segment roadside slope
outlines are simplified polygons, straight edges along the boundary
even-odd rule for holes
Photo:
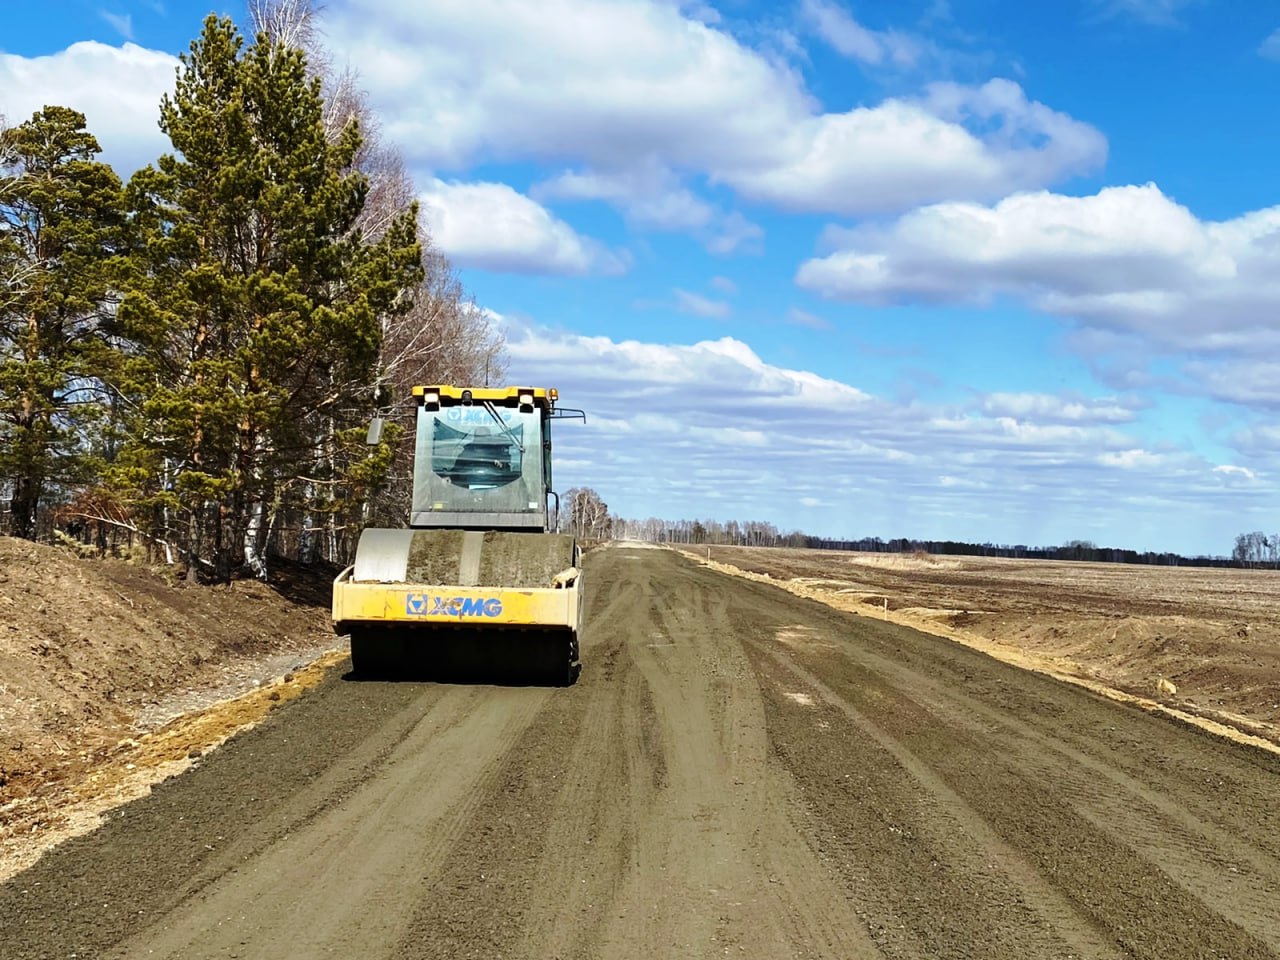
[[[247,580],[227,587],[184,586],[142,566],[118,560],[83,560],[59,549],[0,536],[0,876],[15,837],[24,840],[62,824],[65,794],[115,759],[141,766],[134,737],[180,714],[247,690],[339,646],[326,617],[327,579],[321,574],[282,572],[269,585]],[[174,743],[175,759],[203,750],[210,741]]]

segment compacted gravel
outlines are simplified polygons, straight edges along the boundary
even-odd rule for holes
[[[1280,959],[1280,759],[1007,666],[941,639],[843,613],[764,585],[720,575],[670,551],[614,546],[589,556],[582,677],[570,688],[353,681],[341,672],[145,798],[120,809],[95,833],[70,841],[0,888],[0,957],[96,957],[635,958],[640,957],[1027,958]]]

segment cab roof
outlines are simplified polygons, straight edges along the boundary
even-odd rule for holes
[[[464,403],[469,400],[475,402],[489,402],[500,405],[513,406],[519,405],[522,398],[530,397],[533,404],[538,406],[553,407],[558,398],[558,391],[554,388],[523,387],[519,386],[499,387],[467,387],[452,385],[437,385],[433,386],[414,386],[411,393],[422,403],[428,394],[435,393],[440,401]]]

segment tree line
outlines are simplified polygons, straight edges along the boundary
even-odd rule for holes
[[[420,231],[412,183],[397,152],[381,140],[352,74],[330,70],[312,31],[313,6],[306,0],[255,0],[251,43],[228,18],[210,16],[182,59],[174,89],[159,103],[159,122],[173,149],[123,182],[105,162],[81,112],[52,104],[15,126],[0,125],[0,501],[8,500],[7,532],[23,538],[49,537],[55,525],[106,547],[124,540],[202,579],[225,580],[242,573],[265,576],[270,555],[342,562],[366,522],[404,523],[411,490],[411,385],[424,382],[480,382],[503,375],[503,339],[466,295],[448,263]],[[379,446],[364,444],[364,426],[376,412],[390,421]]]
[[[686,519],[668,520],[653,517],[641,520],[613,518],[610,527],[615,538],[686,544],[805,547],[811,538],[799,531],[781,532],[774,524],[763,521],[746,521],[732,520],[723,522],[715,519],[692,520]]]
[[[1263,567],[1280,568],[1280,533],[1266,534],[1261,531],[1238,534],[1235,539],[1231,557],[1236,564],[1247,567]]]
[[[731,521],[649,518],[641,520],[610,516],[601,526],[612,539],[642,540],[656,543],[786,547],[858,552],[1016,558],[1175,566],[1231,567],[1236,566],[1280,566],[1280,533],[1268,537],[1261,533],[1240,534],[1232,557],[1197,555],[1189,556],[1169,551],[1140,551],[1124,548],[1100,546],[1088,540],[1076,539],[1057,546],[1037,546],[897,537],[833,538],[808,534],[799,530],[781,531],[774,524],[762,521]]]

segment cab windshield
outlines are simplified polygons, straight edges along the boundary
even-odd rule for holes
[[[473,417],[470,422],[449,423],[439,417],[433,422],[431,470],[438,476],[457,486],[475,490],[494,489],[514,482],[522,476],[525,445],[523,424],[500,422],[483,408],[477,407],[466,412],[483,412],[483,420]]]
[[[464,526],[469,523],[531,527],[545,526],[549,479],[543,446],[548,441],[545,411],[478,401],[472,404],[442,404],[436,409],[419,409],[416,428],[415,475],[411,524],[415,526]]]

